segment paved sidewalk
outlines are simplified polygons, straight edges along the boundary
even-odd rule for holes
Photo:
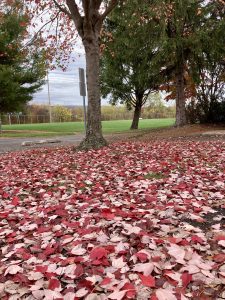
[[[84,135],[69,135],[67,136],[49,137],[21,138],[0,138],[0,154],[5,153],[11,151],[16,151],[29,149],[43,147],[56,147],[70,145],[75,145],[79,143],[84,137]],[[41,141],[44,140],[54,140],[61,141],[56,143],[51,143],[35,144],[28,146],[22,146],[22,143],[29,141],[30,142],[36,142]]]

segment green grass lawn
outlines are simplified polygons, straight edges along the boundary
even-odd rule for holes
[[[82,122],[66,122],[64,123],[51,123],[31,124],[9,125],[3,125],[3,132],[2,137],[22,137],[43,136],[69,135],[76,133],[81,133],[85,130]],[[131,120],[117,120],[113,121],[102,121],[103,129],[103,133],[116,133],[129,131],[130,126],[131,124]],[[150,119],[140,120],[139,126],[139,130],[153,129],[171,126],[175,123],[173,118],[169,118],[167,119]],[[20,132],[4,132],[4,130],[9,131],[7,130],[22,131]],[[34,132],[38,130],[40,132]]]

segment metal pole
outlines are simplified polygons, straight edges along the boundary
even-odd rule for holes
[[[85,101],[86,91],[85,74],[84,70],[83,68],[79,68],[79,77],[80,91],[80,95],[83,96],[83,109],[84,119],[84,123],[85,135],[87,135],[87,123],[86,106]]]
[[[86,107],[85,100],[85,96],[83,96],[83,104],[84,118],[84,124],[85,134],[87,134],[87,126],[86,119],[87,121],[86,112]]]
[[[0,134],[2,134],[2,123],[1,114],[0,117]]]
[[[48,98],[49,112],[49,122],[52,123],[52,116],[51,103],[50,90],[49,81],[48,70],[47,72],[47,79],[48,93]]]

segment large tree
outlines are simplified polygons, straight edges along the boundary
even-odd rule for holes
[[[176,101],[176,126],[184,126],[187,122],[185,108],[186,96],[185,92],[186,86],[186,79],[188,74],[190,75],[196,56],[203,52],[203,40],[207,38],[207,33],[205,30],[207,19],[210,14],[209,2],[195,0],[191,1],[187,0],[165,0],[161,1],[157,1],[155,11],[162,29],[161,42],[161,47],[159,53],[159,58],[165,65],[163,72],[165,75],[165,81],[167,81],[167,86],[169,90],[174,92]]]
[[[22,2],[16,1],[8,5],[5,3],[4,7],[0,5],[0,87],[0,113],[14,112],[20,110],[26,103],[32,99],[32,95],[36,92],[43,83],[43,79],[45,75],[43,56],[35,46],[29,49],[24,46],[24,42],[27,37],[27,28],[29,21],[29,17],[24,13]]]
[[[99,40],[103,22],[104,20],[117,4],[119,0],[111,0],[107,1],[101,0],[84,0],[80,1],[72,0],[52,0],[48,1],[42,0],[37,1],[33,0],[30,0],[30,9],[35,8],[35,13],[41,15],[48,11],[51,16],[49,21],[46,22],[45,18],[43,19],[43,23],[53,23],[55,20],[55,33],[51,32],[50,36],[53,37],[52,41],[57,43],[51,47],[50,52],[52,48],[57,48],[60,52],[65,54],[66,48],[70,47],[71,51],[77,32],[80,37],[85,50],[86,60],[86,70],[87,84],[88,100],[87,123],[87,128],[85,140],[80,145],[80,149],[98,148],[107,144],[102,134],[101,119],[100,82],[99,84],[100,61],[100,45]],[[60,39],[63,37],[63,43],[59,46]],[[49,39],[46,41],[49,46]],[[57,35],[61,37],[56,39]],[[42,27],[40,31],[42,33]]]
[[[129,6],[122,4],[115,9],[104,25],[105,34],[103,36],[104,45],[101,60],[101,79],[102,93],[105,98],[109,94],[110,102],[114,105],[118,103],[125,104],[128,109],[134,108],[133,122],[132,120],[131,129],[138,129],[138,125],[141,114],[141,110],[147,99],[150,93],[155,91],[159,80],[159,64],[155,66],[154,58],[156,55],[158,44],[157,33],[159,33],[159,26],[154,22],[150,20],[151,12],[151,6],[143,2],[141,3],[136,0],[129,1]]]

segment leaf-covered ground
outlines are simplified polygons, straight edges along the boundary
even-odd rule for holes
[[[0,299],[35,299],[62,299],[69,300],[80,299],[93,300],[116,299],[162,300],[209,299],[225,299],[225,143],[221,142],[158,142],[148,143],[118,143],[102,150],[85,153],[74,153],[70,148],[62,149],[43,149],[12,153],[0,156]]]

